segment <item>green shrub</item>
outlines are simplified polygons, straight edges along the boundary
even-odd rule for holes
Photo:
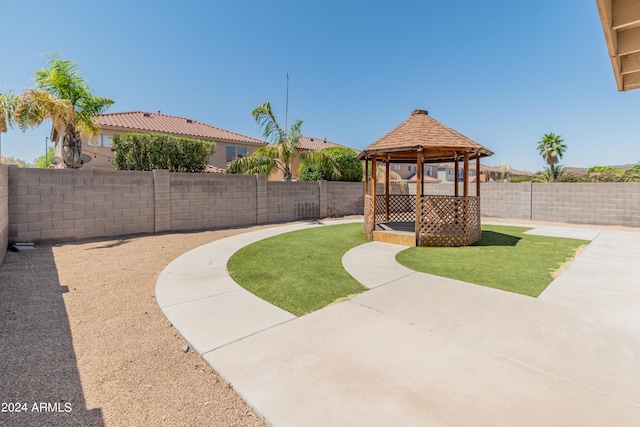
[[[130,133],[114,134],[112,148],[115,152],[113,162],[115,170],[126,170],[149,171],[156,169],[164,169],[174,172],[202,172],[205,168],[214,152],[215,142],[184,138],[158,133]]]
[[[363,177],[363,166],[361,161],[356,158],[358,153],[351,149],[346,147],[329,147],[321,150],[333,157],[338,165],[340,176],[336,181],[362,182]],[[323,166],[316,163],[311,158],[307,158],[302,160],[298,173],[298,181],[307,181],[331,180],[331,174],[325,170]]]
[[[610,171],[614,171],[616,170],[612,167],[608,166],[594,166],[588,169],[588,174],[595,173],[600,173]]]
[[[325,175],[321,167],[306,159],[302,161],[300,166],[298,170],[298,181],[319,181],[326,180]]]
[[[566,173],[556,178],[555,182],[584,182],[588,181],[587,175],[583,175],[578,173]]]
[[[593,172],[589,173],[589,181],[594,182],[624,182],[625,178],[624,171],[618,170],[611,168],[605,169],[599,172]]]
[[[528,182],[532,180],[532,177],[528,176],[513,176],[515,177],[510,177],[506,180],[510,183],[515,183]]]

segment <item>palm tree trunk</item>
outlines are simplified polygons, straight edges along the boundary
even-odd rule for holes
[[[62,156],[64,164],[67,168],[75,169],[81,167],[81,149],[82,151],[80,133],[74,128],[76,127],[72,125],[66,127],[62,136],[61,135],[62,149]]]
[[[555,179],[555,168],[553,163],[549,163],[550,167],[550,182],[553,182]]]

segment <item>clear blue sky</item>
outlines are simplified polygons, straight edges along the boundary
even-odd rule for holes
[[[96,94],[116,101],[109,111],[143,110],[187,117],[250,136],[262,137],[249,112],[256,106],[269,100],[276,114],[284,121],[286,73],[290,73],[289,119],[304,119],[303,134],[362,149],[405,120],[413,109],[428,109],[431,116],[496,152],[485,163],[495,165],[509,161],[514,168],[537,171],[545,165],[536,150],[536,143],[547,131],[562,135],[569,147],[561,164],[579,167],[640,162],[640,91],[617,92],[595,0],[543,0],[534,2],[488,1],[333,1],[244,1],[222,0],[183,2],[161,0],[92,2],[87,1],[9,1],[2,5],[2,48],[0,52],[0,92],[21,91],[32,84],[35,71],[45,64],[44,52],[59,52],[64,59],[74,60]],[[43,153],[49,125],[31,131],[2,134],[2,154],[30,161]]]

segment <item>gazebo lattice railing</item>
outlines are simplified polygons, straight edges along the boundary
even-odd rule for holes
[[[419,209],[416,210],[416,194],[388,195],[389,202],[387,211],[387,195],[376,195],[375,215],[373,211],[373,196],[368,193],[365,197],[365,232],[369,238],[373,240],[373,233],[376,228],[384,228],[388,225],[392,228],[399,228],[398,225],[406,224],[410,228],[416,227],[416,244],[420,246],[463,246],[471,244],[481,239],[482,235],[480,225],[480,198],[473,196],[466,197],[462,196],[426,195],[420,196]]]

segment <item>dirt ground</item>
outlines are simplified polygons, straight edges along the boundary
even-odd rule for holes
[[[218,239],[260,228],[135,237],[127,239],[56,245],[38,245],[35,251],[8,253],[0,272],[0,399],[0,426],[62,425],[115,426],[260,426],[267,425],[242,400],[233,389],[192,350],[184,353],[182,347],[187,343],[165,317],[158,306],[154,295],[156,278],[168,263],[188,250]]]

